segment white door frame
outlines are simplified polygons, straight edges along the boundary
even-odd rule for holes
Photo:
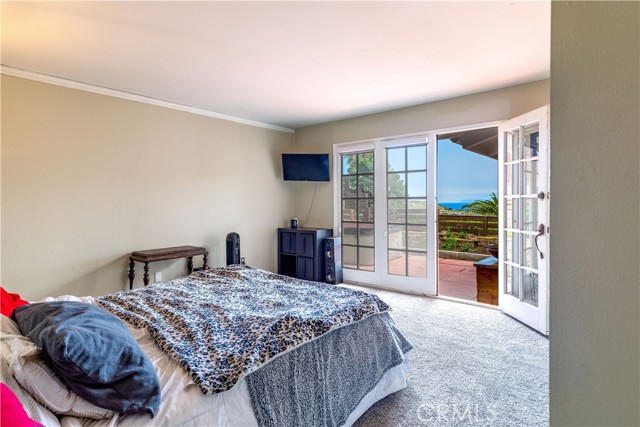
[[[549,106],[547,105],[504,122],[499,125],[499,207],[500,211],[499,222],[499,303],[504,312],[510,315],[548,336],[549,314],[549,233],[550,229],[549,220],[550,157],[549,124]],[[505,131],[517,129],[537,121],[539,128],[538,172],[536,181],[537,191],[542,192],[543,201],[538,203],[537,216],[538,223],[544,226],[543,233],[538,236],[536,244],[543,256],[537,258],[538,290],[537,307],[522,301],[522,291],[517,298],[507,292],[506,265],[507,244],[505,236],[506,223],[505,204],[505,193],[506,177],[504,164],[506,160]],[[523,269],[527,267],[517,266]]]
[[[497,127],[500,121],[490,121],[481,123],[437,129],[429,131],[368,140],[334,144],[333,150],[334,162],[333,190],[334,212],[334,229],[338,236],[342,236],[341,223],[341,206],[339,202],[341,195],[341,162],[340,156],[344,153],[365,151],[373,149],[375,153],[376,164],[375,175],[383,174],[383,178],[378,178],[377,182],[384,185],[375,185],[375,200],[379,201],[386,200],[386,167],[385,156],[379,155],[386,147],[404,145],[410,142],[416,143],[418,138],[424,138],[427,143],[427,168],[428,172],[427,193],[427,280],[422,286],[410,277],[389,275],[386,259],[387,247],[386,231],[387,226],[386,203],[376,202],[375,215],[376,220],[375,230],[376,272],[350,270],[345,281],[360,283],[378,287],[435,296],[437,295],[438,273],[438,261],[437,174],[437,135],[458,131],[480,129],[490,127]]]
[[[374,192],[375,206],[374,222],[375,238],[375,272],[349,269],[343,269],[344,281],[366,284],[372,286],[429,295],[436,295],[435,277],[437,257],[429,254],[437,253],[437,235],[435,226],[437,207],[429,202],[435,200],[435,158],[432,152],[435,148],[432,134],[421,132],[402,136],[339,144],[335,144],[333,150],[334,162],[334,184],[333,188],[334,212],[334,229],[338,236],[342,236],[341,222],[341,154],[353,153],[373,150],[375,158],[374,178],[375,182]],[[387,256],[388,247],[387,234],[387,185],[386,148],[397,146],[415,145],[415,144],[427,143],[427,279],[421,279],[405,276],[390,275],[388,271]]]
[[[385,185],[379,185],[375,195],[385,203],[377,203],[376,217],[381,218],[380,227],[376,227],[376,237],[382,244],[376,256],[376,265],[381,266],[381,282],[391,289],[428,295],[436,295],[436,286],[435,273],[437,261],[437,256],[433,257],[434,251],[437,251],[437,242],[436,217],[437,207],[432,203],[435,199],[435,188],[432,184],[435,180],[435,164],[433,155],[434,145],[434,134],[421,133],[410,137],[391,138],[378,141],[377,147],[380,154],[378,155],[380,163],[379,170],[383,171],[384,177],[380,182]],[[427,192],[426,196],[427,204],[426,208],[427,212],[427,278],[421,278],[399,275],[389,274],[388,261],[388,243],[387,232],[388,226],[387,203],[387,192],[388,186],[387,179],[386,148],[408,146],[426,143],[427,155]]]
[[[342,182],[341,178],[342,170],[341,154],[355,153],[373,150],[375,156],[375,142],[371,141],[363,141],[343,144],[334,144],[333,149],[333,198],[334,211],[333,220],[334,224],[333,228],[337,237],[342,237],[342,208],[341,204],[342,196]],[[380,271],[376,268],[374,272],[359,270],[347,269],[343,269],[343,277],[345,282],[349,282],[380,286]],[[378,192],[378,186],[374,183],[374,200],[377,200]],[[374,251],[378,252],[378,237],[375,235]],[[377,216],[377,201],[375,205],[374,221]],[[377,174],[377,166],[374,169],[374,181]],[[373,160],[377,163],[377,155]],[[374,222],[374,230],[376,222]]]

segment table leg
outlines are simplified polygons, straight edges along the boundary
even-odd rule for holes
[[[130,257],[129,262],[129,272],[128,276],[130,284],[130,289],[133,289],[133,283],[135,275],[135,271],[134,273],[135,267],[135,263]]]
[[[145,262],[144,267],[144,274],[143,278],[144,286],[148,286],[150,280],[149,277],[149,263],[147,262]]]
[[[193,271],[193,257],[187,257],[187,260],[188,274],[191,274]]]
[[[208,269],[208,252],[205,252],[203,256],[203,269],[206,270]]]

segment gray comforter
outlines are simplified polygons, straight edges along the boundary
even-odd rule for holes
[[[273,360],[266,366],[248,376],[247,381],[255,413],[261,427],[300,426],[341,426],[367,393],[376,385],[385,372],[403,362],[405,353],[411,349],[411,345],[397,329],[387,313],[371,316],[355,324],[348,325],[329,333],[306,345]]]

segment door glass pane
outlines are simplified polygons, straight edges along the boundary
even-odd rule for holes
[[[505,154],[505,161],[509,162],[516,159],[514,149],[517,139],[517,134],[513,132],[505,132],[505,143],[506,147]]]
[[[538,123],[534,123],[523,128],[523,152],[522,159],[538,156],[539,150],[539,140],[538,142],[539,133],[538,131],[539,127]]]
[[[502,250],[502,252],[506,255],[505,259],[507,260],[505,261],[512,261],[513,241],[513,233],[509,231],[510,232],[505,232],[506,250]]]
[[[523,222],[522,229],[528,231],[536,231],[539,225],[538,222],[538,199],[529,198],[525,199],[522,199],[523,213]]]
[[[343,222],[343,233],[342,238],[343,244],[357,245],[357,223],[351,223]]]
[[[512,166],[508,165],[507,164],[504,168],[505,174],[504,191],[504,195],[512,195],[513,193],[512,179],[513,173]]]
[[[512,242],[511,249],[510,260],[515,263],[520,263],[519,248],[520,238],[520,234],[516,232],[517,233],[512,233]]]
[[[358,227],[358,239],[359,237],[358,244],[359,246],[363,246],[374,247],[374,235],[373,224],[367,223],[360,223]]]
[[[351,175],[357,173],[356,162],[357,157],[356,154],[342,154],[342,175]]]
[[[412,250],[427,251],[427,226],[408,226],[407,237],[408,248]]]
[[[388,197],[406,197],[406,173],[388,173]]]
[[[342,178],[342,197],[357,197],[357,176],[347,176]]]
[[[507,264],[506,268],[507,284],[506,288],[507,292],[506,293],[514,297],[519,298],[519,275],[521,270],[516,267]]]
[[[531,268],[536,269],[538,268],[538,253],[535,247],[535,236],[528,235],[524,235],[523,253],[521,265]]]
[[[387,167],[389,172],[399,172],[405,170],[405,152],[404,148],[398,148],[396,149],[388,149],[387,152],[388,159],[387,160]]]
[[[373,174],[374,170],[374,156],[373,152],[367,152],[365,153],[358,153],[358,161],[357,174]]]
[[[358,207],[358,221],[365,222],[374,222],[374,203],[373,199],[361,199],[357,201]]]
[[[348,268],[357,269],[357,247],[353,246],[346,246],[343,241],[343,267]]]
[[[357,204],[357,200],[351,199],[342,199],[342,221],[357,221],[356,210]]]
[[[413,277],[427,278],[427,254],[423,252],[408,252],[408,276]]]
[[[402,223],[402,224],[406,222],[406,212],[405,208],[406,204],[406,199],[388,199],[388,222],[391,223]]]
[[[406,252],[404,251],[388,250],[388,268],[389,274],[399,275],[406,276]]]
[[[522,301],[529,304],[538,307],[538,273],[525,271],[523,276],[522,297]]]
[[[388,225],[388,247],[391,249],[406,249],[406,236],[405,232],[406,226],[404,225]]]
[[[426,199],[408,199],[407,224],[427,224],[426,218],[427,214],[426,205]]]
[[[359,175],[358,178],[358,197],[363,198],[373,198],[374,194],[374,175]]]
[[[358,249],[359,255],[359,264],[358,266],[360,270],[374,271],[374,248],[369,248],[361,247]]]
[[[427,170],[426,163],[426,145],[407,147],[407,156],[408,166],[407,170]]]
[[[523,176],[523,188],[522,190],[523,194],[533,195],[538,193],[537,180],[537,167],[538,163],[537,159],[532,161],[526,161],[521,164]]]
[[[507,220],[506,227],[514,229],[519,229],[519,207],[521,200],[519,199],[510,199],[510,214],[507,214]]]
[[[426,172],[412,172],[407,174],[407,192],[409,197],[426,197]]]
[[[507,166],[506,167],[508,178],[507,182],[505,183],[506,191],[506,195],[516,195],[520,194],[519,187],[518,172],[519,174],[519,163],[515,163]]]

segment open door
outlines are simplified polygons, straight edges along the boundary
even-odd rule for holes
[[[499,124],[499,190],[500,194],[499,243],[500,252],[499,261],[499,303],[504,312],[546,335],[548,330],[549,225],[549,126],[548,119],[549,107],[547,106]]]

